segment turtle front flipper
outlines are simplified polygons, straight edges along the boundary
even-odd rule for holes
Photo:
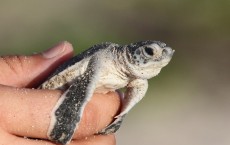
[[[122,106],[121,113],[115,117],[115,119],[111,124],[97,134],[108,134],[115,133],[120,127],[124,118],[128,112],[132,109],[132,107],[142,99],[146,93],[148,87],[148,83],[147,80],[140,79],[136,79],[134,80],[128,84],[124,99],[122,103]]]
[[[84,108],[87,103],[91,98],[95,89],[96,85],[97,82],[99,78],[100,68],[101,65],[96,57],[92,57],[89,62],[86,71],[81,75],[76,78],[74,82],[64,93],[59,99],[51,114],[51,120],[47,136],[48,135],[49,139],[64,145],[69,143],[71,140],[74,133],[77,128],[82,116]]]

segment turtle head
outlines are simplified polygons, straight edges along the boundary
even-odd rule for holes
[[[147,40],[149,41],[142,41],[135,43],[133,43],[127,46],[128,51],[130,52],[129,55],[127,55],[129,62],[129,66],[130,72],[136,76],[136,77],[149,79],[150,78],[155,76],[159,73],[161,69],[169,63],[173,55],[174,51],[164,43],[159,41],[153,41]]]

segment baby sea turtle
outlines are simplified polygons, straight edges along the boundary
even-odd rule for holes
[[[84,108],[94,93],[92,92],[105,93],[125,87],[127,88],[122,103],[121,112],[109,126],[99,132],[99,134],[108,134],[116,132],[119,128],[123,119],[133,106],[143,98],[147,90],[148,86],[147,80],[157,75],[161,70],[165,66],[169,63],[173,55],[174,51],[164,43],[159,41],[153,41],[149,40],[147,41],[142,41],[123,46],[113,43],[106,42],[106,43],[95,45],[71,59],[59,67],[40,87],[43,89],[59,89],[64,90],[64,92],[53,109],[51,116],[51,120],[48,132],[49,139],[64,145],[69,143],[74,133],[77,128],[82,116]]]

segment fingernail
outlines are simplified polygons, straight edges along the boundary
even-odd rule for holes
[[[66,48],[66,45],[69,43],[66,41],[64,41],[51,48],[47,50],[42,53],[43,57],[48,58],[46,59],[50,59],[58,56],[64,52]]]

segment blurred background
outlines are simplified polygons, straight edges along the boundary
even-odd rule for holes
[[[151,79],[148,92],[146,96],[129,114],[124,122],[122,127],[117,134],[117,145],[124,145],[230,145],[230,56],[230,0],[128,0],[124,1],[120,0],[116,1],[100,0],[95,1],[89,0],[54,0],[44,1],[32,0],[28,1],[24,0],[0,0],[0,55],[29,54],[40,52],[48,48],[61,41],[66,40],[72,43],[75,49],[76,54],[98,43],[109,41],[121,44],[126,44],[146,39],[163,41],[176,50],[174,57],[168,66],[164,68],[160,74],[155,78]]]

